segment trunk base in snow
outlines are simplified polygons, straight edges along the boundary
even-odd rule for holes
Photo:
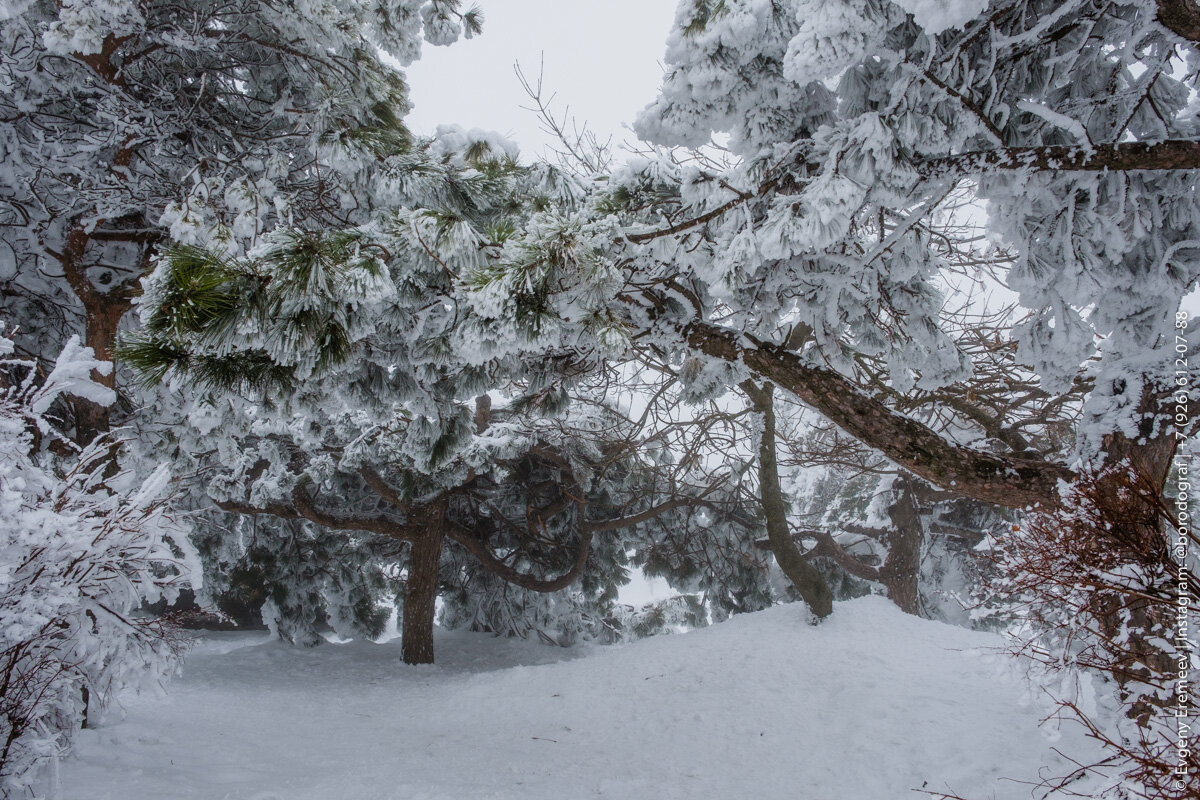
[[[402,621],[402,658],[405,664],[430,664],[434,662],[434,621],[438,588],[438,571],[444,537],[442,522],[445,507],[443,502],[429,510],[426,533],[412,542],[408,570],[408,577],[404,595],[404,603]]]

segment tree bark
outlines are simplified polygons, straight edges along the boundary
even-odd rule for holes
[[[1200,6],[1193,0],[1157,0],[1158,20],[1162,25],[1188,41],[1195,42],[1200,42]]]
[[[967,174],[991,170],[1009,170],[1030,169],[1044,171],[1155,171],[1194,170],[1200,167],[1200,142],[1189,140],[1169,140],[1160,142],[1126,142],[1088,146],[1058,146],[1001,148],[928,159],[918,166],[923,175],[936,175],[948,172]]]
[[[851,436],[876,449],[904,469],[953,493],[1009,508],[1057,505],[1059,480],[1071,481],[1075,474],[1063,465],[1043,460],[981,452],[948,441],[926,425],[896,413],[839,373],[810,364],[781,346],[705,322],[693,321],[682,330],[687,344],[699,352],[734,363],[742,363],[759,376],[775,383],[821,414]]]
[[[878,580],[886,588],[889,598],[905,613],[920,616],[919,582],[921,550],[924,539],[924,532],[913,486],[908,479],[901,477],[898,482],[899,491],[894,502],[887,510],[892,524],[888,532],[888,555],[878,572]]]
[[[832,613],[832,593],[823,575],[806,560],[791,535],[787,520],[787,508],[780,487],[776,448],[776,426],[773,408],[773,384],[767,383],[760,388],[750,381],[740,384],[763,419],[763,429],[759,444],[759,480],[760,502],[765,519],[768,540],[777,563],[818,619],[823,619]]]
[[[120,321],[131,307],[131,297],[124,287],[119,287],[108,293],[93,292],[90,296],[80,296],[84,302],[85,318],[84,344],[91,347],[97,360],[112,361]],[[76,442],[86,444],[99,435],[108,431],[111,426],[111,407],[73,397],[76,426]],[[92,379],[96,382],[116,390],[116,371],[115,367],[105,375],[93,370]]]
[[[1120,432],[1115,432],[1106,436],[1102,444],[1107,463],[1113,465],[1127,459],[1139,474],[1149,482],[1160,496],[1164,490],[1174,458],[1179,440],[1175,430],[1170,428],[1156,434],[1154,428],[1154,420],[1160,411],[1173,407],[1170,392],[1161,393],[1148,386],[1143,392],[1138,406],[1139,424],[1136,438],[1131,438]]]
[[[93,237],[77,226],[68,233],[62,254],[55,254],[63,270],[65,278],[84,309],[84,344],[92,349],[97,360],[112,361],[120,321],[130,309],[137,287],[135,282],[121,283],[103,292],[94,286],[87,274],[85,253]],[[89,443],[97,436],[108,431],[111,427],[110,408],[84,399],[75,398],[71,402],[75,418],[75,440],[82,445]],[[115,389],[116,365],[106,376],[93,370],[91,378],[97,383]]]
[[[408,568],[408,575],[405,587],[402,622],[402,660],[408,664],[434,664],[434,645],[433,638],[435,611],[439,585],[439,568],[445,532],[444,521],[446,506],[445,501],[439,501],[426,508],[420,516],[425,524],[423,534],[412,538]]]
[[[1177,568],[1170,556],[1170,540],[1159,504],[1164,492],[1179,441],[1173,429],[1154,435],[1153,417],[1165,400],[1158,392],[1148,389],[1143,392],[1138,410],[1141,417],[1137,439],[1118,432],[1106,436],[1103,445],[1107,464],[1113,467],[1127,460],[1138,478],[1145,482],[1147,491],[1142,495],[1125,491],[1125,483],[1117,476],[1102,480],[1103,491],[1121,503],[1124,514],[1113,523],[1118,527],[1129,526],[1131,530],[1118,534],[1122,540],[1153,543],[1150,549],[1161,549],[1160,564],[1173,574]],[[1170,685],[1176,671],[1177,655],[1155,632],[1159,623],[1170,630],[1172,625],[1169,615],[1174,609],[1129,594],[1105,596],[1100,604],[1098,616],[1103,633],[1113,641],[1124,641],[1127,652],[1135,658],[1137,663],[1122,666],[1115,674],[1123,688],[1134,679]],[[1127,714],[1144,727],[1162,706],[1161,699],[1148,694],[1132,696]]]

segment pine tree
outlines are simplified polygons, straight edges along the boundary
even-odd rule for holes
[[[968,231],[947,238],[941,228],[963,196],[989,201],[989,228],[1011,246],[1015,262],[1001,273],[1032,316],[1013,329],[1020,360],[1053,394],[1089,369],[1096,381],[1086,400],[1079,452],[1134,455],[1161,484],[1173,447],[1155,430],[1180,300],[1195,283],[1195,118],[1186,101],[1195,77],[1177,59],[1193,51],[1193,42],[1158,22],[1151,4],[997,2],[953,4],[928,30],[891,2],[797,3],[685,5],[670,41],[663,95],[643,115],[637,130],[653,143],[698,148],[715,133],[728,134],[727,158],[659,149],[597,184],[583,212],[562,220],[594,235],[608,269],[595,269],[554,286],[520,283],[526,261],[490,281],[517,291],[506,311],[526,303],[557,309],[564,341],[597,342],[578,321],[611,317],[664,352],[697,354],[748,367],[919,477],[977,499],[1013,507],[1056,503],[1058,483],[1075,475],[1066,463],[1002,445],[994,452],[960,444],[894,411],[889,399],[854,381],[857,359],[870,356],[886,366],[882,382],[901,393],[913,388],[930,391],[969,379],[972,363],[942,318],[947,279],[961,271],[961,253],[989,257],[990,245]],[[789,346],[788,333],[810,330],[799,351]],[[521,317],[504,313],[495,328],[507,332]],[[1105,343],[1094,368],[1095,336]]]
[[[144,284],[141,331],[126,338],[120,355],[148,381],[196,394],[194,429],[170,447],[225,511],[315,524],[359,541],[350,562],[390,563],[405,573],[401,605],[404,659],[410,663],[431,662],[435,599],[445,594],[448,623],[523,635],[535,629],[566,642],[586,633],[582,614],[605,616],[627,574],[630,538],[658,517],[704,499],[679,486],[662,486],[645,467],[621,417],[600,404],[569,409],[604,350],[624,342],[619,330],[604,334],[605,318],[592,323],[604,343],[572,364],[542,355],[537,343],[552,340],[551,313],[535,301],[516,309],[521,331],[509,340],[493,338],[463,296],[479,303],[498,262],[529,264],[525,286],[564,279],[561,274],[602,268],[576,228],[547,219],[546,209],[570,207],[580,190],[569,178],[544,167],[521,167],[508,144],[446,128],[434,139],[414,141],[377,164],[375,177],[403,188],[395,207],[383,207],[361,227],[312,230],[281,226],[241,258],[183,244],[167,249]],[[315,643],[314,623],[336,586],[304,594],[311,581],[292,555],[292,572],[277,585],[306,619],[292,637]],[[383,580],[354,596],[366,612],[387,599],[391,584]],[[279,595],[268,609],[280,621],[291,616]],[[492,409],[489,389],[511,399]],[[389,560],[379,539],[400,543]]]
[[[118,328],[157,247],[170,241],[210,245],[237,255],[278,223],[333,225],[359,219],[393,187],[370,181],[367,173],[382,150],[395,150],[411,138],[400,119],[408,105],[402,74],[381,62],[385,55],[408,65],[419,53],[421,37],[440,45],[478,32],[482,17],[477,10],[461,11],[457,0],[339,0],[303,7],[249,0],[232,3],[189,0],[185,3],[123,0],[100,7],[84,0],[61,3],[38,0],[19,4],[0,21],[0,84],[0,160],[4,165],[0,196],[4,224],[0,252],[0,294],[7,319],[23,323],[17,344],[30,356],[45,359],[61,347],[65,331],[79,333],[103,361],[111,358]],[[109,408],[79,401],[75,407],[76,439],[83,443],[108,426]],[[113,387],[115,372],[95,377]]]

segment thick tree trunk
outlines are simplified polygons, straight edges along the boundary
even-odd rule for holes
[[[131,306],[130,294],[122,287],[118,287],[110,293],[93,292],[80,297],[84,304],[85,312],[84,344],[92,348],[97,360],[112,361],[116,343],[119,323]],[[108,431],[111,426],[110,407],[77,398],[72,400],[76,423],[75,438],[78,444],[86,444],[99,435]],[[93,371],[92,380],[115,390],[116,373],[115,368],[106,375]]]
[[[1101,491],[1121,507],[1112,509],[1118,540],[1143,543],[1143,549],[1159,552],[1160,564],[1173,574],[1179,569],[1171,560],[1167,523],[1160,506],[1179,441],[1173,429],[1154,436],[1153,417],[1163,403],[1163,398],[1155,392],[1146,390],[1139,405],[1142,419],[1137,438],[1133,440],[1122,433],[1110,434],[1104,441],[1105,462],[1113,467],[1127,460],[1137,477],[1145,482],[1145,493],[1130,492],[1119,474],[1101,480]],[[1129,594],[1106,597],[1100,606],[1099,620],[1104,634],[1114,641],[1124,641],[1126,651],[1135,663],[1120,665],[1115,675],[1123,687],[1134,681],[1170,685],[1176,673],[1177,654],[1172,646],[1165,645],[1155,626],[1162,625],[1168,630],[1173,629],[1172,607]],[[1144,726],[1167,700],[1147,694],[1130,697],[1129,716]]]
[[[439,582],[439,567],[445,532],[444,522],[445,506],[444,500],[424,509],[424,531],[412,539],[408,567],[408,576],[405,588],[402,623],[402,660],[408,664],[426,664],[434,662],[433,630]]]
[[[805,559],[791,535],[787,521],[787,508],[780,488],[776,448],[775,416],[773,409],[773,384],[767,383],[761,388],[749,381],[741,385],[763,420],[763,429],[759,445],[759,469],[760,503],[765,517],[768,540],[773,554],[781,569],[818,619],[826,617],[832,613],[832,593],[823,575]]]
[[[1200,42],[1200,5],[1194,0],[1157,0],[1157,16],[1160,23],[1183,38],[1192,42]]]
[[[1139,403],[1138,413],[1141,420],[1136,437],[1132,439],[1120,432],[1112,433],[1105,437],[1103,444],[1106,463],[1115,464],[1127,459],[1138,473],[1151,484],[1154,490],[1161,496],[1166,484],[1175,455],[1179,439],[1174,430],[1170,428],[1155,436],[1153,420],[1159,412],[1171,407],[1170,397],[1151,390],[1145,390]]]
[[[93,284],[87,273],[86,253],[92,238],[82,227],[76,227],[67,235],[63,252],[56,255],[68,282],[84,309],[84,344],[92,349],[97,360],[112,361],[117,338],[119,322],[132,306],[132,299],[138,289],[135,281],[112,286],[106,291],[102,291]],[[82,399],[76,399],[71,402],[75,420],[75,438],[78,444],[87,444],[100,434],[110,430],[110,408]],[[115,366],[106,376],[94,371],[91,379],[110,388],[115,388]],[[149,258],[148,246],[141,257],[143,263]]]
[[[924,533],[914,490],[908,478],[900,478],[899,491],[893,504],[889,507],[888,512],[892,525],[888,533],[888,554],[884,563],[879,569],[878,580],[887,590],[889,598],[904,612],[915,615],[920,615],[919,590],[920,559]]]

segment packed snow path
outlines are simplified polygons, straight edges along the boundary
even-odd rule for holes
[[[163,800],[191,798],[222,800],[431,800],[612,798],[616,800],[888,800],[924,797],[910,790],[949,791],[976,798],[1029,798],[1032,786],[1008,779],[1034,780],[1044,764],[1057,776],[1071,771],[1054,749],[1092,760],[1098,752],[1074,730],[1052,744],[1038,731],[1039,708],[1020,703],[1024,690],[985,649],[999,645],[999,638],[905,616],[881,598],[839,604],[832,618],[816,629],[803,623],[799,605],[777,607],[682,636],[663,636],[624,646],[565,650],[473,634],[440,632],[437,666],[407,667],[399,662],[399,644],[352,643],[299,651],[251,634],[216,634],[198,646],[166,698],[134,698],[125,719],[83,733],[77,755],[62,766],[62,796],[74,800]]]

